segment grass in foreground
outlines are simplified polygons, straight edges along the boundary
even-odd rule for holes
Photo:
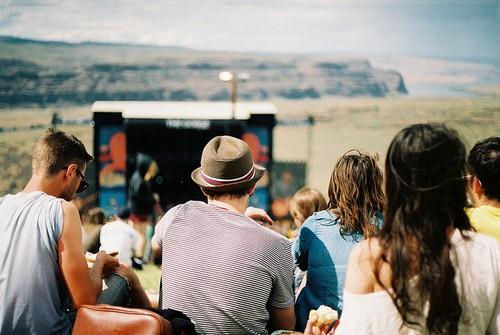
[[[139,278],[142,286],[147,292],[159,292],[160,279],[161,275],[161,268],[153,264],[145,264],[142,270],[134,270]]]

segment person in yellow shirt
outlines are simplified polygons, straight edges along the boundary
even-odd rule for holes
[[[471,150],[468,159],[468,163],[470,175],[469,188],[469,195],[474,208],[467,209],[467,213],[474,228],[480,233],[486,234],[495,237],[500,241],[500,137],[490,137],[477,142]]]

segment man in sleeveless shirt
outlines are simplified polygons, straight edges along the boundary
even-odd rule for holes
[[[0,334],[70,334],[72,324],[70,307],[75,309],[84,304],[95,304],[117,298],[109,287],[103,291],[102,279],[107,276],[116,277],[118,281],[110,281],[110,287],[117,285],[125,288],[124,299],[132,299],[138,307],[149,307],[149,302],[136,277],[131,270],[119,265],[117,260],[103,252],[98,253],[93,267],[89,271],[83,250],[81,223],[77,208],[70,202],[76,193],[83,191],[88,185],[84,176],[87,163],[92,159],[81,142],[76,137],[57,131],[49,130],[47,134],[36,143],[33,153],[32,164],[32,177],[22,192],[0,198]],[[131,291],[127,293],[127,281],[111,273],[116,273],[127,278]],[[126,284],[121,285],[120,280]]]
[[[263,176],[265,169],[253,163],[252,156],[247,144],[241,140],[230,136],[218,136],[209,141],[202,152],[201,167],[192,172],[191,177],[207,197],[208,202],[190,201],[172,208],[157,225],[152,242],[154,251],[162,253],[162,308],[168,308],[184,312],[195,324],[198,334],[264,334],[277,329],[293,329],[295,325],[293,283],[293,263],[288,240],[252,219],[256,218],[271,221],[265,212],[247,207],[249,197],[253,194],[257,181]]]

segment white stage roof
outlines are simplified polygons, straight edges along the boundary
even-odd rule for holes
[[[122,113],[123,119],[195,119],[218,120],[226,120],[232,118],[232,104],[229,102],[175,102],[153,101],[95,101],[91,107],[91,111],[95,113],[104,112],[109,112]],[[277,114],[277,108],[273,103],[267,102],[236,102],[235,119],[244,120],[249,119],[251,114]]]

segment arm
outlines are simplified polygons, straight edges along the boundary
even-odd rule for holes
[[[267,307],[269,314],[269,319],[268,326],[269,330],[279,330],[277,329],[294,330],[296,322],[294,308],[295,298],[294,293],[292,288],[293,284],[293,262],[290,250],[290,242],[284,239],[272,249],[276,253],[273,258],[276,262],[272,269],[273,281],[273,285],[268,302]]]
[[[487,291],[491,292],[490,299],[495,299],[492,305],[493,309],[492,310],[491,319],[489,322],[489,324],[485,334],[500,334],[500,294],[498,293],[500,288],[500,284],[497,279],[496,285],[489,286],[492,289]],[[498,243],[494,255],[496,255],[492,258],[498,260],[495,262],[493,262],[494,266],[492,268],[494,274],[493,278],[500,278],[500,243]],[[496,291],[496,297],[494,298],[495,294]]]
[[[274,222],[266,212],[265,210],[259,208],[249,207],[245,210],[245,216],[249,217],[249,218],[259,222],[262,223],[267,223],[271,225],[275,223]]]
[[[162,252],[162,249],[161,244],[158,243],[154,237],[151,241],[152,251],[155,256],[161,256]]]
[[[497,293],[495,307],[493,311],[491,321],[490,319],[490,324],[488,325],[487,334],[499,334],[500,328],[500,300]]]
[[[151,239],[151,244],[153,255],[158,256],[158,257],[162,255],[162,243],[164,228],[165,222],[163,217],[161,221],[156,224],[155,228],[155,232],[152,238]]]
[[[308,260],[310,245],[311,242],[315,237],[313,232],[315,223],[314,219],[310,216],[304,223],[300,229],[297,237],[293,243],[292,247],[294,262],[302,271],[306,271],[308,268]]]
[[[162,256],[162,244],[165,232],[168,227],[177,213],[181,205],[176,206],[171,208],[155,226],[155,232],[151,240],[152,250],[154,255],[158,256]]]
[[[134,271],[130,268],[124,264],[120,264],[120,265],[116,271],[116,274],[126,278],[130,285],[130,299],[131,307],[138,308],[142,308],[151,309],[152,307],[151,303],[146,293],[142,287],[140,283],[139,279]]]
[[[81,224],[78,211],[73,204],[66,202],[62,202],[63,218],[63,228],[58,243],[58,256],[59,266],[70,293],[73,302],[73,306],[77,308],[84,304],[95,304],[102,288],[102,274],[114,266],[118,266],[118,261],[102,252],[97,255],[93,268],[89,272],[83,250],[82,241]]]
[[[270,318],[269,319],[268,327],[270,331],[281,330],[294,330],[295,326],[295,321],[296,323],[295,316],[294,307],[292,306],[288,308],[283,308],[269,307],[268,309]]]

